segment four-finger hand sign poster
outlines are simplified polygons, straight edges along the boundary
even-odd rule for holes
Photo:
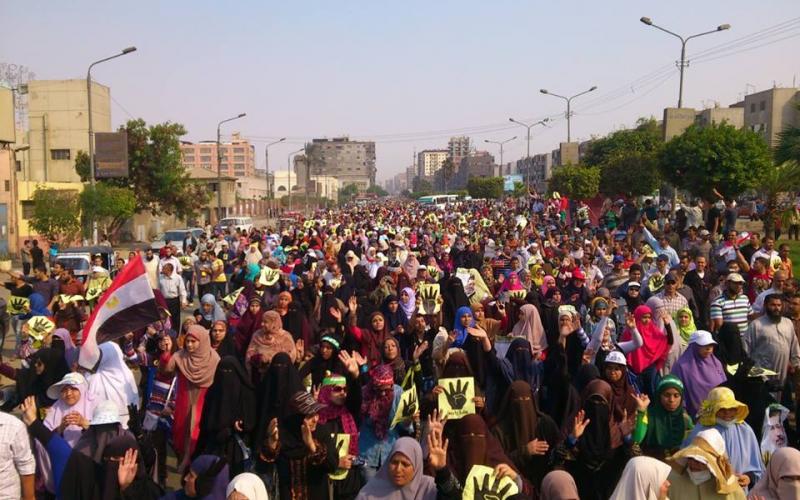
[[[446,415],[448,420],[455,420],[476,412],[474,399],[475,395],[475,389],[474,378],[470,377],[463,377],[459,378],[446,378],[440,379],[438,385],[444,389],[438,394],[438,403],[439,413]]]

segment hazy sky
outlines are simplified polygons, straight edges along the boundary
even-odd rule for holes
[[[88,64],[133,44],[139,51],[95,68],[93,78],[111,87],[113,124],[138,116],[149,122],[172,120],[187,125],[187,140],[213,139],[218,121],[245,111],[248,117],[225,127],[225,133],[240,131],[257,145],[258,168],[264,168],[263,144],[283,135],[291,140],[270,149],[270,169],[286,169],[287,154],[313,137],[345,135],[377,141],[378,180],[389,178],[411,164],[413,151],[445,146],[449,136],[465,129],[479,147],[497,155],[497,147],[482,141],[520,137],[505,146],[506,162],[525,155],[525,129],[508,123],[509,116],[522,120],[562,114],[548,129],[534,128],[531,153],[549,151],[566,138],[563,100],[539,94],[540,87],[562,94],[574,94],[597,84],[598,90],[574,101],[573,141],[633,124],[638,116],[660,116],[662,108],[677,104],[679,40],[638,22],[642,15],[671,30],[690,35],[730,22],[732,29],[688,42],[690,56],[781,23],[788,23],[749,45],[735,45],[736,50],[766,44],[753,50],[722,57],[735,51],[712,53],[690,65],[686,74],[684,100],[686,106],[727,105],[740,99],[748,83],[760,91],[776,84],[788,86],[800,75],[800,4],[799,0],[749,1],[716,0],[624,1],[380,1],[145,1],[133,2],[0,0],[4,20],[0,35],[0,61],[28,65],[40,79],[84,78]]]

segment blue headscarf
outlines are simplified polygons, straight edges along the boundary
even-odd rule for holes
[[[246,269],[244,279],[250,281],[255,282],[259,275],[261,270],[259,264],[255,263],[251,263],[246,266]]]
[[[462,326],[460,319],[464,314],[468,314],[472,318],[469,327],[475,327],[475,322],[472,309],[468,306],[462,306],[457,309],[455,316],[453,329],[456,333],[456,338],[451,347],[462,347],[468,336],[467,327]]]
[[[276,259],[280,265],[284,265],[286,263],[287,257],[283,247],[279,246],[272,251],[272,257]]]
[[[29,319],[34,316],[44,316],[49,317],[53,315],[47,307],[44,297],[38,293],[32,293],[29,297],[29,302],[30,312],[19,317],[22,320]]]

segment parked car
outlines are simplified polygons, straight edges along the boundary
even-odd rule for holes
[[[90,273],[94,257],[98,255],[102,257],[104,267],[109,270],[113,268],[114,260],[114,251],[112,247],[106,246],[88,246],[86,247],[76,247],[60,250],[58,255],[55,258],[55,262],[60,264],[66,269],[71,269],[77,279],[85,283]]]
[[[182,245],[182,243],[190,232],[194,238],[199,239],[200,235],[205,233],[204,228],[193,228],[171,229],[163,233],[158,234],[151,242],[151,248],[158,250],[162,248],[169,242]]]
[[[253,225],[253,221],[251,217],[247,216],[239,216],[237,217],[233,217],[225,218],[221,219],[219,225],[223,232],[228,232],[230,228],[232,228],[238,231],[243,232],[249,232]]]

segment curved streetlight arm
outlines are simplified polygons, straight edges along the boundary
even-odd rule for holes
[[[126,55],[137,50],[136,47],[129,47],[124,49],[119,53],[102,59],[91,63],[88,69],[87,74],[88,78],[91,73],[92,68],[96,65],[116,58]]]
[[[688,40],[702,36],[712,34],[722,30],[724,29],[717,28],[717,29],[693,35],[690,36],[685,39],[684,43],[688,42]],[[726,29],[728,28],[723,28]]]
[[[592,87],[592,88],[574,95],[568,98],[567,100],[570,101],[575,98],[586,94],[591,92],[595,90],[596,88],[597,87]]]
[[[223,120],[218,123],[218,131],[222,124],[247,116],[246,115],[246,113],[242,113],[238,115],[234,117],[233,117]]]
[[[662,31],[676,37],[681,40],[682,43],[686,43],[687,40],[693,37],[690,37],[685,39],[680,35],[655,24],[651,23],[647,24],[652,27]],[[700,35],[695,35],[698,36]]]

